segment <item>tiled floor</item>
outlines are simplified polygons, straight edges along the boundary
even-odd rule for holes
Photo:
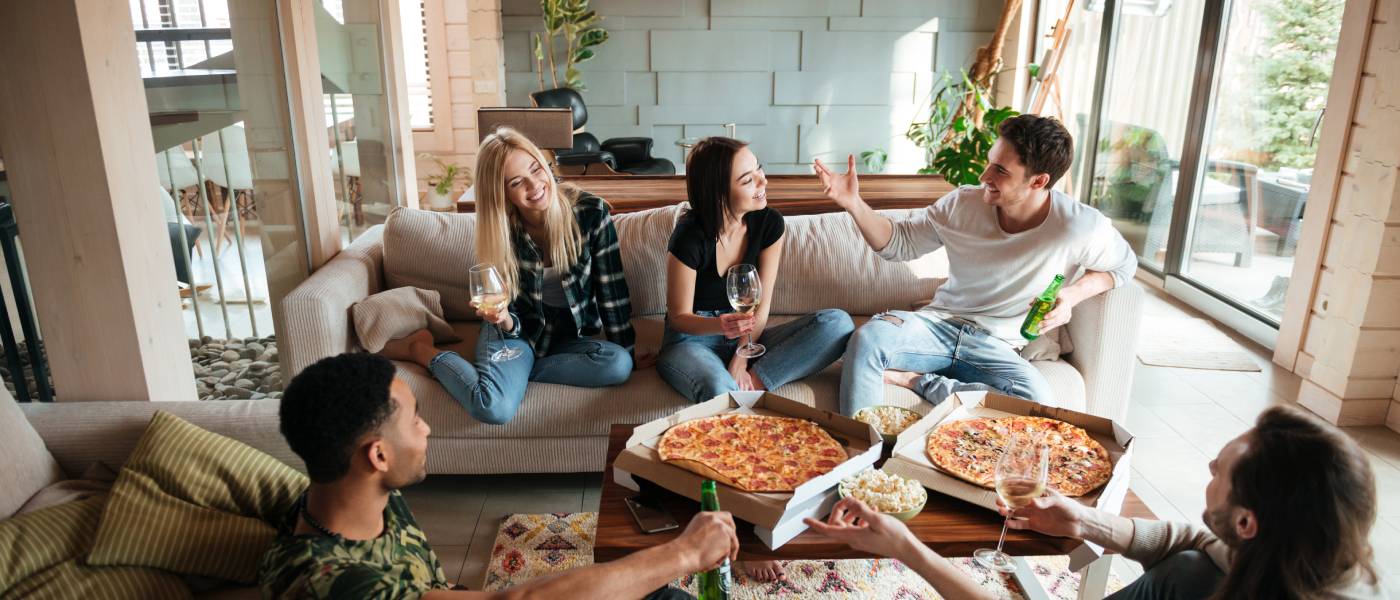
[[[1134,461],[1132,487],[1160,518],[1199,522],[1204,505],[1204,490],[1209,478],[1207,464],[1225,443],[1248,428],[1257,414],[1269,405],[1295,402],[1300,380],[1272,364],[1266,351],[1237,336],[1236,340],[1254,353],[1262,372],[1205,371],[1137,365],[1127,426],[1139,439]],[[601,473],[505,476],[434,476],[404,493],[452,578],[479,590],[501,516],[510,513],[565,512],[596,509]],[[1380,498],[1380,516],[1373,530],[1372,541],[1379,565],[1390,572],[1386,579],[1391,595],[1400,597],[1400,434],[1381,427],[1348,429],[1371,456]],[[1155,292],[1150,292],[1144,318],[1157,318],[1195,312]],[[1134,562],[1116,560],[1120,577],[1129,580],[1141,572]]]

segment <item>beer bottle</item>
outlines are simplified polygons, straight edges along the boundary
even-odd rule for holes
[[[729,560],[727,556],[716,568],[698,574],[698,600],[727,600],[731,587],[731,569]],[[701,493],[701,511],[716,511],[720,510],[715,481],[706,479],[702,482]]]
[[[1065,276],[1057,274],[1047,288],[1037,297],[1021,327],[1020,332],[1023,337],[1028,340],[1036,340],[1040,335],[1041,323],[1047,313],[1053,309]]]

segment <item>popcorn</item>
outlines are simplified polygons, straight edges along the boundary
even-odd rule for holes
[[[914,411],[894,406],[873,406],[861,410],[856,413],[854,418],[861,422],[873,425],[884,435],[897,435],[919,420],[922,416]]]
[[[919,482],[875,469],[868,469],[842,481],[839,488],[843,494],[860,500],[879,512],[888,513],[898,513],[913,510],[924,504],[927,499],[927,492]]]

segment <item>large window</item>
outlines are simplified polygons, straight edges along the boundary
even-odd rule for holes
[[[1067,184],[1067,189],[1108,216],[1138,254],[1142,267],[1163,277],[1167,289],[1266,344],[1281,317],[1316,150],[1315,135],[1323,114],[1344,0],[1099,0],[1086,3],[1083,13],[1101,12],[1108,21],[1100,53],[1089,59],[1084,52],[1066,54],[1074,72],[1086,72],[1091,63],[1105,92],[1086,109],[1098,126],[1090,164],[1080,167],[1090,172],[1088,185]],[[1083,137],[1088,129],[1076,109],[1070,127]],[[1058,10],[1051,2],[1042,11]]]

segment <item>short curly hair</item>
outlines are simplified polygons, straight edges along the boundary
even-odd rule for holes
[[[1027,169],[1028,177],[1044,173],[1050,176],[1046,189],[1054,186],[1070,167],[1073,159],[1073,139],[1067,129],[1055,118],[1029,114],[1024,114],[1004,120],[999,126],[999,135],[1012,146]]]
[[[280,431],[293,451],[304,461],[310,480],[319,483],[329,483],[340,479],[349,471],[356,444],[364,435],[378,430],[391,416],[396,406],[389,393],[395,374],[393,363],[381,356],[365,353],[346,353],[319,360],[295,376],[286,387],[280,406]]]

